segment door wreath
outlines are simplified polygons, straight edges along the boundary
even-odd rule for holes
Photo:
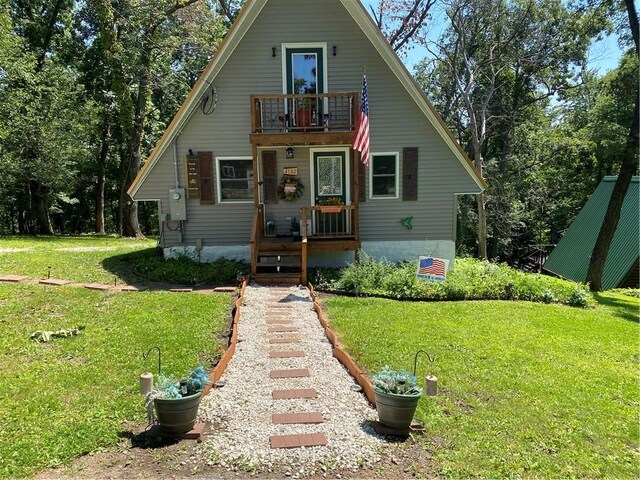
[[[294,201],[300,197],[304,191],[304,187],[298,178],[286,175],[282,177],[277,193],[278,198],[287,201]]]

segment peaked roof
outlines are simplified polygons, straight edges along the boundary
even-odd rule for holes
[[[544,265],[544,269],[560,276],[585,283],[590,257],[602,224],[617,177],[608,175],[602,181],[577,216],[558,244],[551,253]],[[603,273],[603,289],[617,288],[624,281],[631,270],[638,261],[640,253],[640,223],[639,219],[640,205],[639,176],[634,176],[623,203],[620,220],[612,242]]]
[[[247,0],[227,35],[167,128],[127,192],[133,197],[150,171],[170,145],[176,135],[180,133],[197,107],[197,100],[204,94],[207,87],[220,71],[269,0]],[[360,0],[339,0],[390,68],[453,153],[481,190],[488,186],[479,172],[455,139],[447,126],[405,66],[394,51],[366,11]]]

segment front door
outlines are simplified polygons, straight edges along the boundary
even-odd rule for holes
[[[336,152],[314,152],[314,178],[315,200],[315,205],[346,204],[346,160],[344,151],[338,151]]]
[[[314,152],[313,156],[314,168],[314,178],[315,206],[340,205],[345,205],[347,200],[346,195],[346,156],[344,150],[334,152]],[[348,226],[346,213],[342,211],[337,213],[319,213],[315,218],[314,227],[317,234],[338,234],[345,233]]]

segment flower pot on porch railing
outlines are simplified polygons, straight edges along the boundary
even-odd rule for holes
[[[341,210],[341,206],[337,205],[323,205],[325,206],[320,206],[320,211],[323,213],[339,213]]]

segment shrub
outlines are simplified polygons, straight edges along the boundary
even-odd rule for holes
[[[142,255],[131,259],[135,273],[153,281],[190,285],[217,284],[235,284],[238,273],[245,273],[249,271],[249,266],[244,262],[222,258],[210,263],[199,263],[186,256],[166,259],[158,255]]]
[[[323,278],[323,284],[318,287],[331,291],[360,295],[383,296],[396,299],[449,300],[478,299],[521,300],[545,303],[560,303],[578,307],[586,307],[591,296],[586,286],[572,282],[537,274],[521,272],[506,265],[468,258],[456,260],[455,269],[449,272],[445,282],[427,282],[416,279],[416,266],[406,261],[397,265],[384,260],[377,261],[368,255],[362,253],[360,264],[352,264],[340,271],[333,281]]]

